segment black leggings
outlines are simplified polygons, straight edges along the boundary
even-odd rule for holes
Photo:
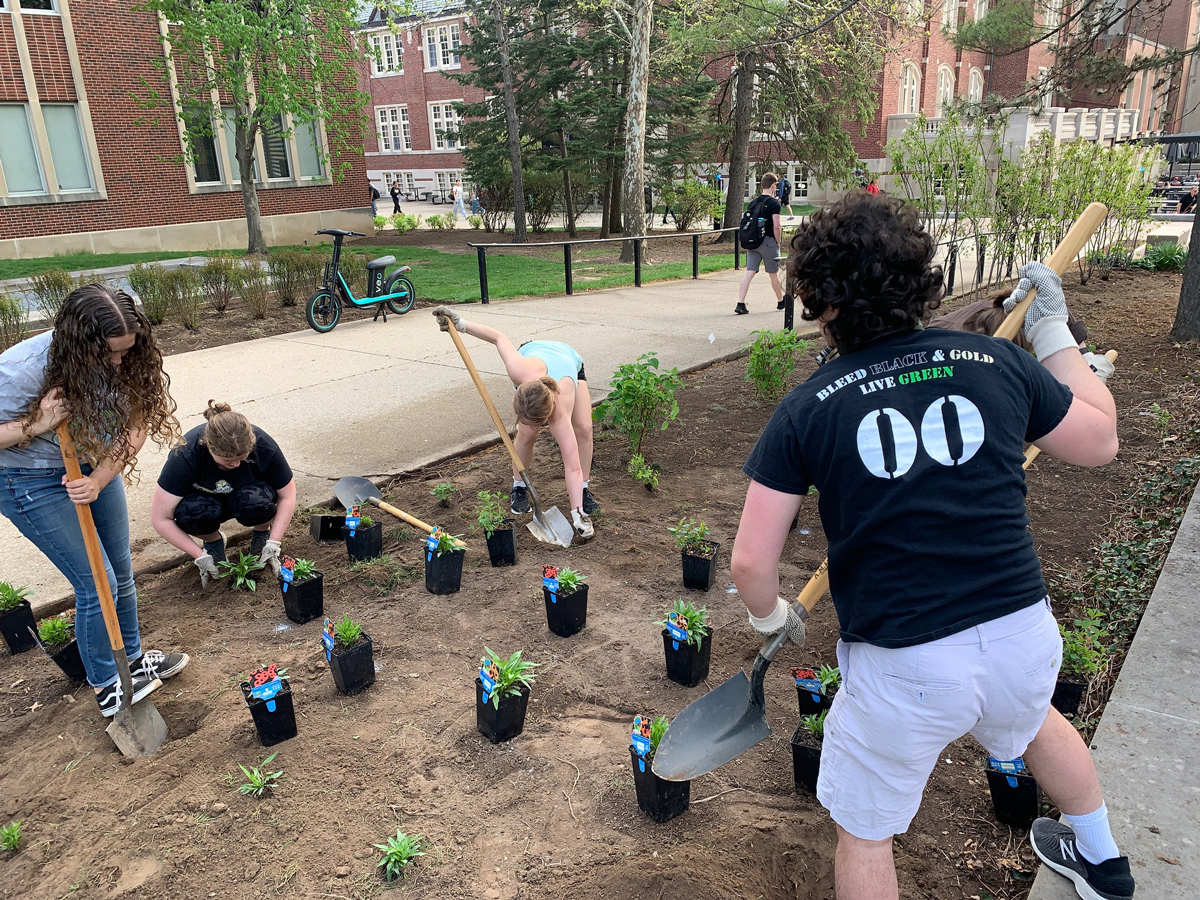
[[[259,482],[241,486],[229,494],[192,493],[181,498],[174,512],[174,521],[186,533],[194,536],[207,535],[217,532],[221,524],[230,519],[236,519],[240,524],[250,527],[266,524],[274,519],[277,509],[277,498],[275,490],[265,483]]]

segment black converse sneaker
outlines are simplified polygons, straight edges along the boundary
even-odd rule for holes
[[[1095,865],[1089,862],[1079,853],[1074,832],[1070,826],[1042,816],[1033,822],[1030,835],[1031,843],[1036,853],[1045,864],[1071,880],[1078,895],[1085,900],[1128,900],[1134,896],[1134,882],[1127,857],[1117,857]]]
[[[212,557],[214,563],[226,562],[227,560],[225,549],[225,538],[222,532],[218,532],[219,536],[216,541],[203,541],[203,548],[204,552]]]
[[[112,717],[120,710],[122,696],[120,680],[100,690],[96,697],[103,717]],[[132,702],[137,703],[162,686],[162,682],[156,678],[149,678],[140,673],[132,674],[133,697]]]
[[[583,513],[590,516],[602,510],[587,486],[583,487],[582,504]]]
[[[270,534],[268,530],[253,530],[249,551],[251,555],[259,556],[264,548]]]
[[[148,678],[166,679],[180,672],[190,662],[190,657],[184,653],[165,653],[155,650],[148,650],[138,660],[130,663],[131,673],[140,674]]]
[[[510,498],[511,500],[510,509],[513,514],[521,514],[531,512],[531,506],[529,501],[527,488],[523,485],[514,485],[511,490]]]

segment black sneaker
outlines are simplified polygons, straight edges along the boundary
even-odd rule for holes
[[[531,506],[529,501],[527,488],[523,485],[514,485],[511,490],[510,496],[511,500],[510,509],[513,514],[523,514],[531,511]]]
[[[119,680],[102,689],[96,696],[103,717],[112,717],[118,712],[121,704],[121,688]],[[137,703],[162,686],[162,682],[156,678],[149,678],[141,674],[132,674],[133,696],[132,702]]]
[[[253,530],[250,544],[249,553],[255,556],[259,556],[264,548],[270,534],[268,530]]]
[[[776,308],[781,311],[785,310],[787,301],[789,296],[785,294],[783,299],[779,300]]]
[[[204,552],[212,557],[214,563],[219,563],[227,561],[225,549],[225,541],[223,533],[219,532],[219,536],[218,540],[210,542],[207,541],[203,542],[203,546]]]
[[[588,517],[602,510],[587,486],[583,487],[582,505],[583,511]]]
[[[748,314],[749,310],[743,302],[739,302],[735,307],[734,313],[740,315]]]
[[[1085,900],[1128,900],[1134,896],[1134,882],[1127,857],[1119,857],[1096,864],[1089,863],[1078,850],[1073,828],[1044,816],[1034,821],[1030,832],[1031,843],[1039,858],[1047,865],[1072,881],[1079,896]]]
[[[130,663],[131,673],[149,678],[165,679],[179,673],[190,662],[190,657],[184,653],[165,653],[155,650],[145,651],[141,658],[134,662]]]

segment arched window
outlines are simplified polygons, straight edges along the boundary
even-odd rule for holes
[[[947,66],[939,67],[938,76],[936,102],[936,115],[941,117],[954,100],[954,78],[953,71]]]
[[[983,100],[984,84],[984,77],[982,72],[977,68],[971,68],[969,75],[968,91],[967,100],[973,103],[979,103]]]
[[[921,78],[919,70],[916,65],[910,62],[904,65],[902,72],[899,107],[899,112],[903,114],[916,114],[920,108],[920,98]]]

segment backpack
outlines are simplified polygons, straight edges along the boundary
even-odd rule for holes
[[[790,181],[785,177],[781,177],[778,183],[778,197],[783,205],[787,205],[790,197],[791,189]]]
[[[762,244],[766,237],[766,223],[762,215],[766,198],[761,195],[750,203],[741,220],[738,230],[738,239],[743,249],[756,249]]]

